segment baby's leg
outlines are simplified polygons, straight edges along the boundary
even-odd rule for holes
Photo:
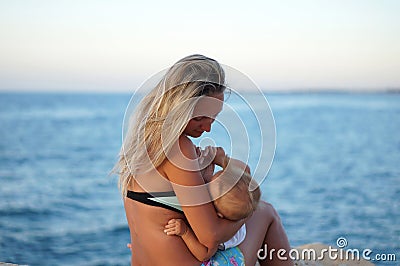
[[[257,258],[258,252],[262,247],[264,250],[259,255],[265,255],[264,252],[268,252],[265,259],[259,261],[261,265],[273,265],[286,266],[293,265],[292,260],[288,257],[288,253],[290,250],[289,242],[278,214],[271,204],[261,201],[260,202],[256,210],[250,218],[246,222],[246,231],[247,231],[245,240],[239,246],[244,255],[246,265],[255,265]],[[285,255],[288,259],[286,260],[282,260],[278,259],[277,254],[280,249],[286,250]],[[276,249],[271,260],[268,253],[273,249]],[[265,250],[265,245],[267,246],[268,250]]]

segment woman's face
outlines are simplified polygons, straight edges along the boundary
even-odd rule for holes
[[[204,98],[200,99],[195,108],[194,112],[193,117],[188,123],[183,133],[191,137],[197,138],[201,136],[204,131],[210,132],[211,128],[211,125],[214,121],[216,116],[221,112],[223,105],[224,97],[224,93],[217,93],[219,94],[214,94]]]

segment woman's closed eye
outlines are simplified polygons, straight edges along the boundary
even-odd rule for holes
[[[200,116],[198,117],[194,117],[193,120],[198,121],[198,122],[206,119],[210,119],[213,123],[215,119],[215,117]]]
[[[202,116],[200,117],[196,117],[192,119],[196,121],[201,121],[205,118],[207,117]]]

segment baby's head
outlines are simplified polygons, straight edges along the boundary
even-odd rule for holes
[[[223,172],[221,171],[215,174],[212,179],[216,181],[210,184],[210,193],[214,201],[214,205],[219,216],[234,221],[245,218],[252,214],[256,208],[260,199],[261,193],[257,183],[252,178],[249,172],[238,167],[231,166],[226,168]]]

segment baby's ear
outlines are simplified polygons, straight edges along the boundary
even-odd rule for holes
[[[224,217],[221,213],[217,212],[217,216],[221,218],[225,218]]]

